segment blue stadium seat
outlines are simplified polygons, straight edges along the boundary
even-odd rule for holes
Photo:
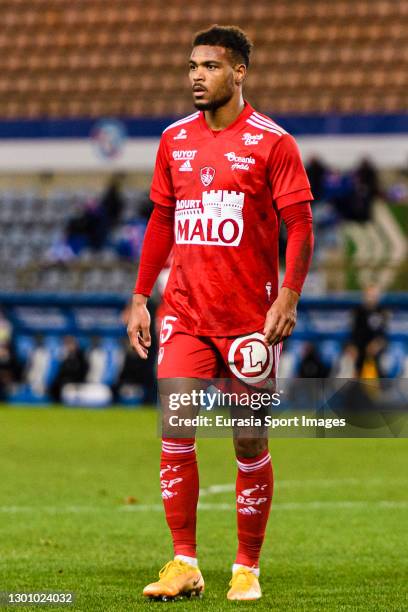
[[[400,376],[403,372],[406,359],[408,355],[408,342],[390,342],[381,357],[381,365],[384,371],[384,373],[387,377],[394,378]]]

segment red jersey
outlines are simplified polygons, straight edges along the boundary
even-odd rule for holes
[[[164,299],[170,310],[193,335],[234,336],[262,329],[267,311],[278,295],[278,256],[279,210],[285,206],[313,199],[309,183],[295,140],[282,128],[266,116],[255,111],[247,102],[244,109],[233,123],[219,132],[212,131],[208,126],[203,112],[198,111],[172,124],[164,130],[158,151],[150,195],[153,202],[175,208],[175,238],[173,263],[164,295]]]

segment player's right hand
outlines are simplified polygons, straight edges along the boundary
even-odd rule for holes
[[[150,324],[151,320],[149,312],[146,306],[147,300],[145,296],[136,293],[133,297],[130,307],[129,317],[127,327],[127,331],[130,343],[133,348],[142,359],[147,359],[148,355],[148,348],[151,344],[150,329]]]

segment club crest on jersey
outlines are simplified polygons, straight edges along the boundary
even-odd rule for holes
[[[212,182],[215,176],[215,169],[211,167],[207,166],[200,169],[200,176],[202,184],[206,187],[208,187]]]
[[[245,132],[242,137],[243,143],[247,146],[253,145],[257,145],[263,138],[263,134],[252,134],[248,132]]]

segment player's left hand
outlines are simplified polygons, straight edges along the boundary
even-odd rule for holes
[[[278,343],[282,340],[290,336],[296,324],[297,312],[297,304],[300,296],[294,291],[286,287],[282,287],[279,292],[278,296],[272,305],[267,314],[263,331],[265,344],[274,345]]]

